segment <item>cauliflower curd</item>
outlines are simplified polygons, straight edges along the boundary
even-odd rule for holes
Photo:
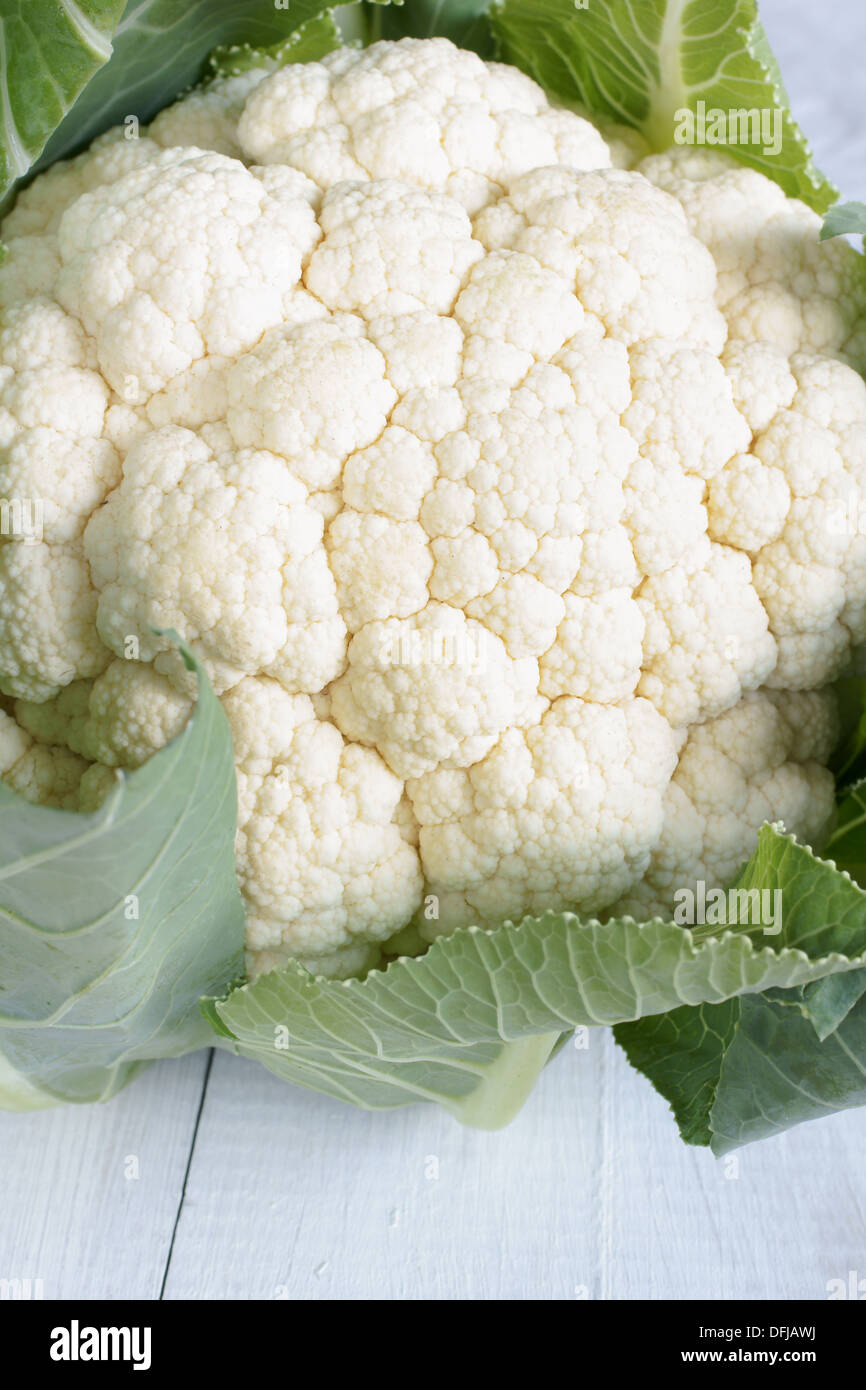
[[[603,134],[518,72],[439,40],[403,40],[222,80],[167,109],[138,140],[111,131],[84,154],[37,177],[3,225],[9,253],[0,271],[0,499],[40,503],[40,536],[0,535],[0,776],[28,799],[92,810],[120,768],[135,768],[184,728],[193,691],[174,647],[153,629],[175,627],[200,656],[232,726],[239,791],[238,863],[253,973],[292,954],[314,969],[343,975],[365,969],[386,946],[547,909],[667,914],[677,886],[729,880],[769,819],[818,844],[833,814],[834,681],[866,638],[866,537],[845,521],[866,485],[865,305],[857,254],[841,240],[818,244],[819,217],[728,155],[680,147],[649,155],[635,134]]]

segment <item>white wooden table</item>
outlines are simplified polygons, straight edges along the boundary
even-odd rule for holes
[[[258,1067],[220,1053],[155,1066],[109,1106],[0,1117],[0,1278],[41,1280],[45,1297],[376,1299],[826,1298],[828,1280],[866,1277],[866,1112],[849,1112],[748,1149],[723,1162],[681,1144],[665,1104],[629,1067],[608,1034],[598,1032],[585,1052],[568,1047],[551,1066],[519,1119],[503,1134],[465,1132],[445,1115],[426,1107],[373,1116],[281,1084]],[[866,50],[866,9],[861,0],[763,0],[764,21],[781,60],[795,112],[812,138],[818,160],[851,199],[866,196],[866,125],[861,57]]]

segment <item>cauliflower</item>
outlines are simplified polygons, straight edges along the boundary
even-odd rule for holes
[[[586,913],[669,913],[678,886],[728,881],[769,819],[818,844],[833,814],[834,681],[866,640],[866,537],[839,521],[866,487],[866,387],[859,373],[866,295],[856,253],[841,241],[818,244],[819,217],[725,155],[677,148],[658,155],[555,104],[524,74],[433,38],[338,50],[321,61],[244,74],[182,98],[134,142],[112,135],[33,181],[4,224],[10,254],[0,269],[0,499],[40,501],[39,535],[0,531],[0,775],[22,795],[58,806],[94,807],[119,768],[136,768],[180,731],[190,711],[190,679],[163,629],[176,628],[195,648],[222,702],[234,738],[239,800],[237,854],[253,974],[290,957],[337,978],[367,969],[395,944],[564,906]]]

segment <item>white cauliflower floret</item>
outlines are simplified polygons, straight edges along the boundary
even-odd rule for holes
[[[63,746],[46,746],[33,740],[15,722],[8,714],[0,709],[0,777],[6,786],[27,801],[60,809],[77,810],[79,805],[79,788],[81,780],[88,767],[88,763]]]
[[[405,392],[454,385],[460,376],[463,336],[459,325],[453,319],[423,310],[395,315],[386,315],[369,320],[367,326],[368,336],[385,358],[387,377],[396,391]]]
[[[332,321],[316,322],[269,332],[252,352],[240,358],[229,373],[227,422],[238,446],[267,449],[283,456],[294,472],[310,489],[331,488],[339,481],[342,464],[349,453],[373,443],[382,432],[398,395],[387,379],[384,357],[364,336],[361,320],[343,315]]]
[[[202,89],[191,92],[159,113],[149,126],[147,136],[162,148],[193,146],[240,159],[243,153],[237,137],[238,123],[250,94],[269,75],[266,64],[241,73],[216,79]]]
[[[4,222],[4,235],[12,239],[36,237],[57,233],[64,211],[81,196],[106,185],[115,185],[127,174],[142,166],[150,164],[157,152],[157,146],[145,137],[124,138],[124,127],[117,127],[96,138],[86,151],[72,159],[55,164],[32,182],[18,194],[15,205]]]
[[[669,912],[676,887],[730,879],[768,818],[817,845],[830,822],[834,715],[826,687],[866,645],[866,386],[854,368],[866,318],[861,259],[841,239],[819,244],[815,215],[727,155],[681,148],[651,156],[638,138],[555,106],[526,75],[435,38],[341,49],[319,62],[240,74],[183,97],[136,140],[115,132],[32,182],[3,226],[10,253],[0,267],[0,776],[24,796],[87,812],[185,726],[196,686],[164,631],[175,628],[199,655],[230,719],[238,777],[238,868],[247,910],[248,965],[253,974],[292,958],[341,979],[457,926],[545,910]]]
[[[67,687],[52,701],[41,703],[19,700],[15,706],[15,715],[20,725],[40,743],[63,745],[92,763],[112,767],[137,768],[180,733],[187,723],[192,707],[191,700],[174,689],[168,680],[146,664],[131,660],[116,660],[94,681],[76,682]]]
[[[5,253],[0,264],[0,307],[6,315],[13,306],[27,305],[35,298],[44,298],[51,294],[55,286],[60,264],[56,237],[49,235],[26,235],[22,234],[11,239],[5,247]],[[4,222],[4,232],[9,223]]]
[[[843,352],[866,307],[866,285],[856,254],[842,237],[820,244],[821,217],[797,199],[787,198],[778,184],[723,152],[679,146],[641,161],[637,168],[644,177],[679,199],[693,234],[710,250],[718,270],[717,300],[727,320],[730,338],[772,343],[788,355],[804,348],[826,353]]]
[[[22,370],[48,366],[91,368],[96,366],[93,344],[77,320],[64,312],[54,301],[47,297],[36,296],[15,303],[6,309],[0,328],[0,363],[13,369]]]
[[[625,564],[625,557],[620,558],[622,582],[637,582],[637,575],[656,576],[675,569],[692,572],[705,567],[710,555],[707,532],[707,513],[704,501],[706,486],[703,479],[684,470],[674,450],[656,448],[647,456],[639,456],[629,469],[624,490],[623,524],[632,552],[635,574],[633,579]]]
[[[752,454],[737,454],[711,481],[708,496],[708,510],[710,534],[714,540],[754,554],[781,534],[791,503],[791,493],[783,470],[765,464]]]
[[[849,366],[811,353],[796,354],[789,366],[796,386],[789,408],[777,412],[752,444],[752,453],[766,472],[765,490],[775,498],[763,515],[774,518],[762,548],[754,547],[753,582],[778,643],[777,669],[767,675],[768,685],[797,690],[814,688],[842,673],[851,644],[857,645],[866,614],[866,535],[859,521],[859,500],[866,475],[866,384]],[[790,499],[781,524],[782,480]],[[854,502],[853,526],[848,512]]]
[[[335,725],[319,718],[306,696],[291,696],[275,681],[249,677],[222,699],[235,744],[240,805],[237,854],[240,882],[251,908],[247,945],[254,951],[290,946],[294,955],[317,956],[340,949],[348,940],[375,941],[389,937],[410,917],[420,902],[422,879],[417,855],[394,820],[403,786],[374,750],[346,743]]]
[[[466,604],[468,617],[477,619],[502,640],[510,656],[516,659],[527,657],[542,657],[556,642],[558,628],[566,613],[566,602],[554,588],[549,588],[530,574],[518,573],[501,579],[490,591]],[[542,686],[542,694],[550,694]]]
[[[481,758],[505,729],[537,715],[544,702],[537,697],[538,667],[532,658],[511,659],[503,641],[483,625],[446,604],[430,603],[419,615],[408,618],[369,622],[354,636],[349,646],[347,671],[331,688],[332,716],[346,737],[377,745],[389,767],[401,777],[417,776],[443,762],[455,767],[467,766]]]
[[[597,315],[616,338],[628,346],[649,337],[689,340],[693,345],[719,351],[725,342],[725,323],[712,301],[715,279],[712,259],[688,230],[680,205],[636,174],[618,170],[603,170],[583,175],[568,167],[539,168],[510,182],[507,198],[489,205],[475,218],[475,235],[489,251],[506,248],[527,253],[571,282],[584,309]]]
[[[540,691],[551,699],[566,693],[606,704],[631,695],[639,682],[646,624],[640,605],[633,599],[630,589],[621,588],[586,597],[567,592],[564,598],[564,617],[553,642],[549,643],[540,663],[541,674]]]
[[[725,346],[721,359],[732,388],[734,403],[754,435],[766,429],[776,414],[790,407],[797,390],[797,381],[792,372],[788,357],[778,348],[761,340],[751,341],[731,338]]]
[[[39,537],[50,545],[80,541],[89,518],[121,479],[121,466],[117,451],[107,438],[80,438],[56,428],[39,426],[19,433],[4,452],[0,470],[0,491],[10,498],[39,500]]]
[[[91,584],[89,570],[80,543],[60,546],[4,541],[0,535],[0,650],[2,662],[0,690],[11,696],[39,700],[49,699],[72,680],[96,676],[107,666],[112,656],[99,639],[96,627],[97,594]]]
[[[434,564],[423,527],[412,521],[396,521],[384,516],[345,509],[338,513],[329,528],[327,542],[330,565],[335,579],[340,612],[349,630],[355,631],[374,619],[405,618],[423,609],[429,599],[427,584]]]
[[[287,66],[259,85],[248,101],[238,126],[238,138],[246,157],[258,163],[291,165],[324,187],[355,179],[392,179],[423,188],[442,189],[472,212],[511,179],[528,170],[557,162],[582,170],[608,167],[611,158],[604,140],[588,121],[571,112],[551,109],[539,86],[510,67],[484,63],[474,54],[454,48],[446,39],[404,40],[397,45],[377,42],[364,51],[339,50],[317,63]]]
[[[360,512],[378,513],[397,521],[412,521],[418,519],[421,507],[437,479],[437,464],[431,447],[404,428],[389,425],[374,443],[349,455],[343,470],[343,497],[346,505]]]
[[[236,160],[194,149],[165,149],[117,181],[81,195],[64,213],[57,234],[62,266],[55,291],[62,306],[75,315],[95,341],[98,360],[106,380],[128,404],[140,404],[198,359],[210,354],[234,356],[255,344],[264,331],[281,322],[283,299],[295,289],[303,263],[321,236],[311,202],[317,190],[293,170],[273,171],[272,178],[258,178]]]
[[[212,448],[203,435],[169,426],[145,436],[125,457],[122,483],[89,523],[84,542],[94,581],[100,590],[97,624],[106,647],[123,656],[129,634],[139,634],[141,657],[148,662],[172,644],[154,633],[153,628],[176,628],[197,644],[217,690],[228,689],[246,674],[270,674],[282,681],[287,689],[317,691],[338,675],[344,663],[345,625],[338,610],[336,588],[322,545],[323,518],[307,504],[307,491],[276,456],[263,451],[236,450],[220,435]],[[170,671],[178,666],[174,655],[156,664]]]
[[[380,181],[373,183],[340,183],[324,196],[318,220],[324,236],[309,260],[305,275],[305,286],[331,310],[349,310],[370,318],[424,310],[439,314],[449,313],[469,267],[483,255],[483,248],[472,239],[469,218],[448,196],[409,188],[398,182]]]
[[[667,722],[640,698],[609,707],[567,697],[558,700],[531,729],[510,729],[487,755],[470,768],[433,771],[408,783],[409,796],[420,827],[420,849],[433,893],[442,893],[445,910],[420,925],[428,938],[452,930],[462,919],[495,922],[577,902],[590,913],[607,906],[627,884],[643,874],[661,830],[663,794],[675,766],[677,742]]]
[[[752,692],[731,710],[691,730],[664,798],[664,827],[643,881],[613,908],[613,913],[670,916],[675,891],[703,882],[708,886],[726,885],[756,848],[758,828],[765,822],[780,822],[806,844],[819,844],[831,826],[835,802],[834,778],[822,762],[829,757],[838,733],[834,697],[817,692],[797,696]]]
[[[674,725],[681,726],[704,720],[737,703],[743,691],[758,687],[773,669],[777,652],[766,615],[751,582],[751,569],[747,557],[729,548],[713,544],[706,567],[689,572],[676,568],[644,581],[637,600],[646,624],[643,673],[638,687]]]
[[[578,298],[569,292],[560,275],[539,264],[535,258],[515,251],[499,251],[489,254],[475,265],[454,307],[454,315],[465,335],[464,373],[484,378],[495,376],[517,387],[537,361],[547,361],[582,328],[584,315]],[[497,370],[500,361],[505,370]]]
[[[734,404],[731,386],[716,356],[707,351],[696,351],[678,344],[654,340],[641,343],[631,354],[632,400],[623,415],[623,424],[639,443],[642,454],[649,457],[675,455],[683,471],[708,480],[734,455],[748,447],[751,431]]]

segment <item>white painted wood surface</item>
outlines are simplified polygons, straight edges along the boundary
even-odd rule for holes
[[[548,1070],[523,1113],[506,1132],[490,1136],[462,1130],[445,1115],[424,1107],[372,1116],[282,1085],[256,1066],[219,1054],[155,1066],[109,1106],[0,1118],[0,1279],[41,1279],[45,1297],[299,1299],[825,1298],[828,1280],[866,1275],[866,1112],[849,1112],[752,1147],[725,1163],[681,1145],[665,1104],[628,1066],[609,1036],[598,1033],[585,1053],[567,1048]],[[866,50],[866,9],[861,0],[763,0],[764,21],[783,66],[794,110],[813,139],[817,159],[851,198],[866,196],[866,125],[861,57]]]

